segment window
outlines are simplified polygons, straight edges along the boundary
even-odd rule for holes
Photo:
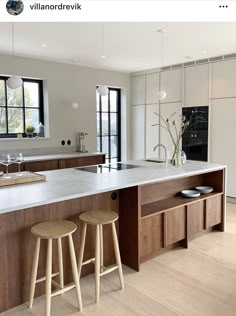
[[[106,153],[106,162],[111,163],[120,161],[121,157],[120,144],[120,136],[121,138],[120,129],[120,110],[121,106],[120,101],[120,90],[113,88],[109,88],[109,92],[108,96],[100,96],[97,91],[97,151]]]
[[[22,77],[23,83],[22,87],[15,89],[10,89],[7,85],[7,81],[8,77],[0,77],[0,138],[9,137],[17,137],[17,134],[21,133],[26,136],[25,132],[28,125],[37,128],[40,122],[44,125],[43,106],[43,84],[42,80],[24,79]]]

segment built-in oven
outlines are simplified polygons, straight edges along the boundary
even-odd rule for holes
[[[199,107],[185,107],[182,109],[182,113],[186,120],[190,121],[190,124],[183,135],[182,142],[182,148],[186,155],[188,160],[207,161],[208,159],[208,116],[209,118],[208,106],[201,106]]]

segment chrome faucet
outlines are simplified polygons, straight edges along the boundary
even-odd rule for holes
[[[157,144],[154,148],[154,153],[156,151],[157,147],[160,147],[164,149],[165,155],[165,163],[167,163],[167,151],[166,147],[162,144]]]

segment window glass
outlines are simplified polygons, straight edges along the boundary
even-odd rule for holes
[[[22,87],[20,87],[16,89],[10,89],[8,86],[7,88],[7,97],[8,107],[23,107],[23,92]]]
[[[25,107],[39,107],[39,88],[38,83],[32,82],[24,82],[24,93],[25,103]]]
[[[0,132],[1,134],[4,133],[8,132],[6,130],[6,110],[5,108],[1,108],[0,106]]]
[[[24,129],[23,120],[23,109],[21,108],[9,108],[8,111],[8,133],[23,133]]]
[[[0,132],[1,138],[10,136],[11,137],[17,137],[16,133],[25,133],[25,128],[28,126],[34,126],[36,129],[41,121],[44,125],[43,112],[43,105],[41,102],[43,99],[42,91],[41,87],[42,81],[38,80],[34,80],[26,79],[22,78],[23,82],[23,86],[16,89],[10,89],[7,85],[8,77],[0,77]],[[22,135],[26,137],[26,134]]]
[[[120,89],[109,88],[109,92],[108,96],[100,97],[97,92],[97,150],[106,153],[106,162],[115,162],[120,161],[120,128],[119,130],[120,122],[119,123],[120,115]],[[99,145],[102,144],[102,146]]]
[[[4,80],[0,80],[0,106],[5,106],[5,101],[6,103],[5,98],[5,82]]]

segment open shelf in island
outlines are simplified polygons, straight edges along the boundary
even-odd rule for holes
[[[164,212],[169,211],[178,207],[185,206],[199,201],[208,199],[216,196],[223,195],[223,192],[211,192],[213,193],[206,194],[196,198],[186,198],[179,195],[172,197],[149,203],[141,205],[141,217],[145,217],[154,215],[158,213],[160,213],[159,214]]]

